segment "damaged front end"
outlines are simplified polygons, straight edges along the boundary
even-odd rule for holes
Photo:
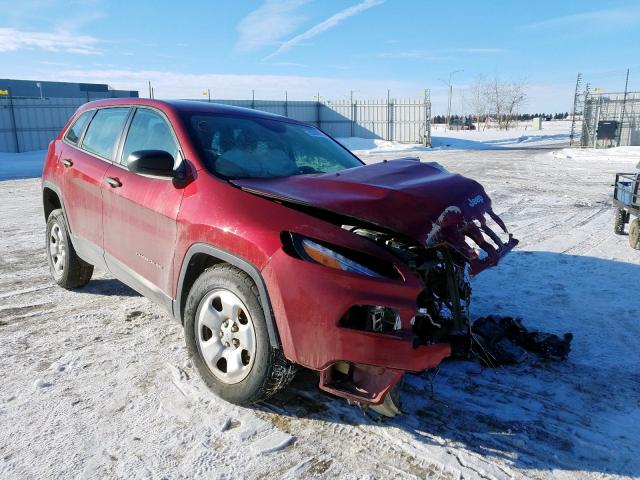
[[[459,343],[452,338],[467,336],[469,327],[469,312],[471,296],[470,274],[471,270],[470,263],[456,251],[444,244],[432,247],[407,244],[389,235],[357,227],[353,232],[371,239],[386,248],[403,261],[419,278],[424,287],[417,298],[417,312],[411,320],[411,325],[414,336],[412,340],[414,347],[439,343],[448,342],[455,346]]]
[[[470,320],[471,276],[497,264],[518,243],[492,209],[490,200],[481,185],[470,179],[447,172],[437,165],[407,159],[348,169],[335,174],[303,175],[278,179],[252,179],[232,181],[239,187],[338,226],[357,237],[364,238],[388,252],[394,261],[385,267],[356,252],[346,245],[340,246],[314,238],[310,244],[339,254],[345,259],[379,273],[385,282],[344,276],[308,267],[316,289],[327,295],[325,304],[318,302],[308,312],[304,330],[292,325],[293,342],[301,347],[296,352],[297,362],[321,371],[320,388],[359,404],[373,407],[385,416],[398,413],[396,388],[405,372],[418,372],[437,367],[444,357],[467,356],[471,348]],[[290,257],[331,266],[312,257],[294,232],[283,237],[284,252]],[[294,281],[283,276],[277,277],[278,284],[298,300],[307,266],[298,263],[299,278]],[[295,268],[286,257],[275,256],[267,274],[277,276],[277,271]],[[348,306],[343,310],[332,303]],[[341,312],[332,321],[333,312]]]
[[[471,276],[497,263],[518,242],[510,234],[503,243],[497,235],[493,246],[492,237],[479,239],[472,243],[464,241],[465,233],[473,228],[470,220],[454,228],[454,222],[442,222],[431,245],[421,245],[407,238],[361,226],[341,225],[345,230],[368,239],[387,250],[414,274],[422,287],[416,298],[416,309],[407,326],[403,324],[397,310],[384,305],[355,305],[339,320],[338,327],[385,335],[403,337],[410,342],[414,352],[447,348],[445,357],[470,358],[473,343],[470,309],[472,289]],[[400,412],[400,385],[403,374],[408,371],[351,362],[342,360],[321,371],[320,388],[333,394],[344,397],[363,408],[368,408],[383,416],[394,416]],[[424,363],[422,370],[436,367],[438,363],[432,365]]]

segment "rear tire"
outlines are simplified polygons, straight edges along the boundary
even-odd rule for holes
[[[640,219],[636,218],[630,223],[629,234],[629,243],[631,247],[637,250],[640,250]]]
[[[55,209],[50,214],[47,221],[46,236],[46,247],[47,257],[51,275],[54,281],[60,286],[66,289],[74,289],[82,287],[90,281],[94,267],[80,258],[77,254],[71,241],[66,221],[62,209]]]
[[[619,207],[616,211],[614,219],[614,233],[618,235],[624,234],[625,225],[628,221],[628,218],[626,210]]]
[[[186,345],[196,367],[207,386],[220,397],[232,403],[246,405],[266,399],[287,385],[295,374],[295,365],[287,360],[280,349],[271,347],[267,326],[258,291],[252,279],[245,273],[228,264],[217,264],[205,270],[195,282],[189,293],[184,311]]]

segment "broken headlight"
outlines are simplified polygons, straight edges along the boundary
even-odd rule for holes
[[[299,258],[331,268],[375,278],[403,279],[393,264],[369,255],[304,237],[297,234],[289,234],[282,237],[285,250]]]

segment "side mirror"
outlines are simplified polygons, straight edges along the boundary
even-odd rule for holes
[[[174,169],[174,159],[172,155],[165,151],[159,150],[140,150],[131,153],[127,160],[129,170],[136,173],[174,178],[178,176],[177,172]]]

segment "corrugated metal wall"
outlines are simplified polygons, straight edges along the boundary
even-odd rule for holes
[[[250,108],[286,116],[315,125],[333,137],[348,137],[375,138],[407,143],[430,143],[430,104],[426,99],[397,99],[321,101],[274,101],[252,100],[211,100],[213,102]]]
[[[64,126],[76,109],[87,101],[80,98],[53,98],[37,99],[0,97],[0,151],[7,152],[20,152],[45,149],[49,143]]]
[[[377,138],[401,142],[430,144],[430,102],[426,99],[402,99],[321,101],[212,100],[213,102],[250,108],[285,116],[317,126],[330,135],[336,137],[346,137]],[[85,103],[84,99],[76,98],[54,98],[36,99],[0,97],[0,152],[19,152],[46,149],[48,144],[63,127],[68,119],[81,104]]]

